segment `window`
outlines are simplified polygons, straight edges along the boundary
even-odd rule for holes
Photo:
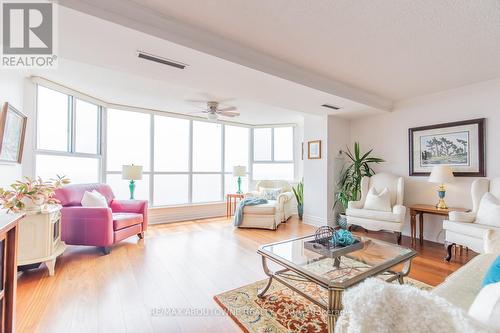
[[[99,153],[99,143],[100,137],[99,133],[100,121],[100,117],[99,106],[77,99],[75,106],[75,151],[80,153],[97,154]]]
[[[113,109],[107,109],[107,171],[121,172],[122,166],[131,164],[142,165],[145,172],[150,171],[150,139],[151,115],[146,113],[132,112]]]
[[[37,149],[57,151],[68,151],[69,116],[70,114],[69,107],[70,103],[69,96],[47,88],[40,86],[39,85],[37,95]]]
[[[272,128],[255,128],[254,131],[254,161],[267,161],[272,160]]]
[[[281,127],[279,128],[274,128],[274,160],[279,161],[293,161],[293,127]]]
[[[181,119],[163,116],[154,116],[154,149],[155,163],[154,170],[166,172],[189,172],[189,155],[190,121],[185,119]]]
[[[225,172],[232,172],[232,168],[238,165],[245,166],[248,171],[249,163],[248,164],[249,157],[249,136],[250,132],[249,128],[236,126],[225,125]]]
[[[222,134],[222,125],[215,123],[193,121],[193,172],[221,172],[222,164],[221,166]]]
[[[37,91],[37,141],[35,153],[36,175],[46,180],[65,174],[73,183],[106,182],[111,186],[117,199],[129,198],[129,181],[121,178],[122,166],[128,164],[143,165],[143,179],[136,181],[135,198],[151,200],[153,206],[163,206],[222,201],[226,193],[234,193],[238,189],[237,178],[233,176],[233,166],[246,166],[247,174],[242,178],[241,189],[246,192],[253,180],[270,179],[294,180],[294,127],[279,127],[253,128],[249,126],[188,119],[152,111],[145,112],[105,108],[81,97],[38,86]]]
[[[100,139],[101,107],[91,103],[63,93],[41,86],[37,86],[37,141],[35,155],[35,175],[47,180],[56,177],[56,175],[67,176],[73,183],[96,182],[100,181],[100,166],[101,162]]]
[[[189,174],[154,174],[154,184],[153,205],[158,206],[185,204],[189,203]]]
[[[254,149],[253,180],[275,179],[294,180],[294,132],[293,127],[276,127],[274,128],[258,128],[254,129]]]
[[[220,174],[193,174],[193,184],[192,188],[193,194],[193,202],[197,203],[202,202],[208,202],[221,201],[222,199],[221,185],[222,178]]]
[[[70,179],[72,183],[93,183],[99,181],[99,160],[95,158],[68,156],[48,155],[36,154],[36,166],[37,176],[41,177],[44,180],[49,180],[54,178],[58,175],[65,175]]]

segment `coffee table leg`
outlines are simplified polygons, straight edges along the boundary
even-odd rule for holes
[[[260,298],[264,297],[264,295],[270,287],[272,282],[273,277],[273,273],[270,270],[267,265],[267,261],[265,257],[263,255],[262,258],[262,263],[264,272],[268,277],[269,275],[269,279],[265,287],[259,290],[257,296]]]
[[[343,290],[328,290],[328,302],[327,317],[327,321],[328,333],[333,333],[335,328],[336,323],[340,314],[342,310],[342,300]]]

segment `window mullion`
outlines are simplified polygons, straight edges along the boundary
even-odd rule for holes
[[[188,180],[188,202],[190,205],[193,201],[192,202],[193,192],[193,120],[189,120],[189,154],[188,169],[189,173]]]

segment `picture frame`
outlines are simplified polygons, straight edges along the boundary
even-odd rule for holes
[[[15,108],[10,103],[5,102],[0,112],[0,162],[21,163],[22,159],[25,137],[26,132],[27,116]]]
[[[317,140],[313,141],[309,141],[308,144],[308,159],[321,159],[322,155],[321,148],[321,140]]]
[[[485,162],[485,118],[474,119],[412,128],[408,129],[409,143],[409,176],[429,176],[434,165],[447,165],[452,167],[455,176],[462,177],[486,177]]]

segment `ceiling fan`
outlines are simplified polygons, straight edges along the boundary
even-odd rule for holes
[[[219,106],[219,102],[215,101],[210,101],[206,102],[206,108],[202,111],[189,113],[192,114],[206,114],[209,120],[218,120],[219,116],[230,117],[236,117],[240,115],[240,113],[235,111],[238,109],[234,106],[222,107],[221,109]],[[205,101],[189,101],[192,102],[201,102],[205,103]]]

